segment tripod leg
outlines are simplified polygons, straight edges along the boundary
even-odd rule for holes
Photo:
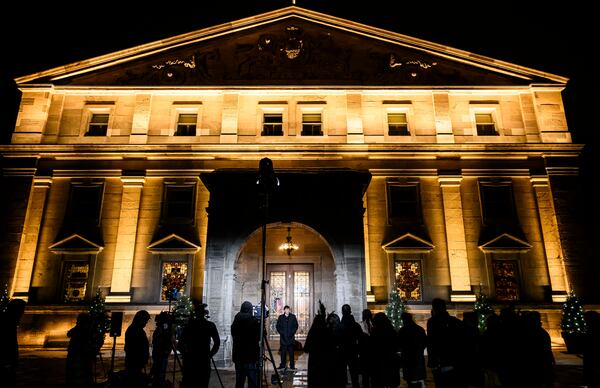
[[[221,388],[224,388],[224,386],[219,373],[215,362],[213,357],[211,357],[211,360],[216,373],[218,379],[220,384]]]
[[[277,369],[271,348],[267,339],[265,335],[265,343],[270,359],[272,365],[277,379],[278,387],[282,388],[282,380]]]

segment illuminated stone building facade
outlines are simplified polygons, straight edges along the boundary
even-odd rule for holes
[[[2,274],[13,296],[29,299],[26,342],[39,343],[63,336],[81,305],[100,288],[112,310],[132,312],[143,307],[154,313],[167,307],[167,290],[175,290],[206,301],[223,337],[243,300],[259,303],[262,210],[256,184],[259,159],[270,157],[281,185],[269,200],[267,241],[268,302],[272,313],[289,303],[299,316],[305,332],[319,300],[338,312],[348,302],[357,313],[367,306],[380,310],[395,287],[424,320],[432,298],[441,297],[467,309],[480,289],[497,301],[533,302],[547,306],[563,300],[569,287],[551,187],[552,176],[576,174],[575,162],[582,146],[572,144],[561,99],[565,78],[307,10],[291,7],[18,78],[22,101],[11,145],[2,146],[4,183],[11,206],[5,227]],[[277,248],[289,235],[298,248],[289,254]],[[558,315],[546,314],[550,326],[555,328]]]

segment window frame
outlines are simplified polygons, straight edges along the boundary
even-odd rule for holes
[[[82,254],[72,253],[70,254],[62,254],[60,260],[60,272],[58,288],[56,295],[58,303],[66,305],[79,305],[88,303],[92,296],[94,288],[94,279],[95,271],[96,255],[88,253]],[[88,274],[86,284],[86,288],[83,299],[79,301],[65,301],[66,281],[66,276],[67,266],[74,263],[84,263],[88,265]]]
[[[196,220],[197,194],[197,184],[194,182],[163,182],[163,189],[160,218],[160,224],[188,224],[195,225]],[[191,217],[167,217],[168,207],[168,203],[169,189],[172,187],[191,187],[192,191],[192,202]]]
[[[517,211],[512,180],[501,180],[497,181],[489,180],[478,180],[478,191],[480,210],[482,225],[487,226],[492,226],[504,223],[505,222],[511,223],[512,222],[518,223],[518,211]],[[506,218],[500,219],[490,219],[486,212],[485,198],[484,191],[486,187],[506,187],[510,190],[511,212]]]
[[[322,110],[320,111],[308,111],[303,108],[301,113],[300,128],[300,136],[305,137],[322,137],[324,134],[324,123]],[[316,121],[314,122],[306,122],[306,125],[311,125],[311,134],[305,134],[304,128],[305,124],[304,117],[306,115],[319,115],[320,120],[318,125]],[[320,129],[318,134],[314,134],[314,130],[317,126],[317,124]]]
[[[288,132],[287,118],[286,109],[279,107],[262,107],[260,110],[258,130],[257,136],[268,138],[280,138],[286,136]],[[276,135],[272,134],[270,135],[265,134],[265,117],[268,115],[277,115],[281,115],[281,133]]]
[[[470,106],[470,111],[471,129],[473,137],[495,138],[503,135],[503,128],[500,111],[499,104],[485,104],[479,105],[474,106]],[[481,135],[478,133],[476,115],[480,114],[490,114],[492,118],[495,128],[496,134],[492,135]]]
[[[204,129],[201,127],[202,119],[202,103],[195,101],[176,101],[172,103],[170,115],[170,126],[168,131],[161,130],[161,135],[167,135],[172,138],[179,139],[190,139],[209,134],[208,129]],[[187,136],[175,135],[177,128],[180,114],[196,114],[196,131],[194,136]]]
[[[84,117],[82,121],[82,125],[80,129],[80,137],[92,139],[107,138],[112,136],[114,119],[114,103],[104,105],[86,105],[84,109]],[[106,133],[105,135],[88,135],[89,129],[93,116],[100,114],[108,114],[108,119]]]
[[[388,225],[399,224],[413,223],[421,225],[423,221],[422,208],[420,188],[420,183],[417,181],[406,180],[408,181],[390,181],[386,182],[386,209],[387,221]],[[392,203],[391,197],[392,191],[392,187],[414,187],[416,194],[416,210],[417,214],[414,220],[402,219],[399,217],[392,217],[391,207]]]
[[[399,111],[396,112],[388,111],[386,115],[387,123],[387,135],[390,137],[396,137],[400,136],[404,137],[411,136],[410,123],[409,125],[408,114],[407,112]],[[391,126],[390,119],[390,115],[404,115],[406,127],[406,133],[404,134],[392,134],[391,131]]]
[[[383,106],[381,118],[382,122],[384,139],[390,142],[411,142],[415,140],[416,134],[413,113],[412,101],[403,101],[393,102],[383,101]],[[406,115],[407,130],[409,134],[405,135],[389,135],[389,114],[394,114],[396,113],[401,113]]]
[[[162,304],[169,304],[168,300],[162,301],[162,295],[163,267],[165,263],[170,263],[175,262],[188,264],[187,265],[186,285],[183,295],[190,296],[193,285],[193,254],[185,253],[186,254],[168,253],[161,253],[156,255],[159,257],[154,261],[158,263],[158,275],[157,288],[158,292],[156,296],[157,303]]]
[[[67,208],[65,212],[65,218],[67,222],[91,220],[91,224],[95,226],[100,226],[101,222],[104,202],[104,196],[105,186],[104,182],[70,182],[68,202],[67,203]],[[97,218],[93,219],[78,218],[73,212],[73,203],[74,193],[76,189],[82,187],[99,187],[98,210]]]
[[[427,278],[426,274],[428,271],[428,259],[429,253],[406,251],[408,252],[396,252],[387,254],[388,278],[387,276],[388,285],[388,289],[391,293],[395,288],[396,279],[395,268],[396,262],[401,261],[416,261],[420,262],[421,270],[420,280],[421,290],[421,300],[417,301],[417,300],[406,301],[405,304],[416,305],[421,305],[426,304],[431,297],[429,290],[429,285],[427,282]]]
[[[174,137],[193,137],[197,136],[198,130],[198,115],[197,111],[193,112],[186,112],[178,111],[177,117],[173,134]],[[194,134],[192,135],[188,134],[184,135],[179,135],[178,133],[180,124],[185,126],[188,127],[194,126]],[[180,122],[180,118],[184,115],[186,115],[191,116],[191,115],[195,116],[195,123],[190,123],[184,124]]]
[[[524,284],[528,284],[525,281],[521,263],[521,256],[519,252],[504,252],[500,253],[485,253],[486,258],[485,262],[488,270],[488,281],[490,298],[495,301],[499,301],[497,299],[496,283],[494,275],[494,262],[501,261],[510,261],[515,262],[517,270],[518,295],[518,299],[511,302],[521,302],[526,299],[524,293]],[[512,301],[500,301],[503,303],[509,303]]]
[[[305,139],[306,141],[315,140],[328,137],[327,128],[327,122],[328,118],[326,110],[326,101],[297,101],[296,120],[296,129],[295,134],[298,139]],[[303,135],[303,114],[321,114],[321,135]]]

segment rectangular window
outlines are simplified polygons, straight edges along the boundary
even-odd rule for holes
[[[422,276],[421,261],[417,260],[399,260],[395,262],[395,276],[396,288],[402,300],[409,301],[422,301],[421,276]]]
[[[492,261],[495,292],[495,296],[498,301],[515,301],[519,300],[520,291],[519,288],[519,279],[518,262],[515,260],[494,260]]]
[[[263,116],[263,129],[261,135],[264,136],[283,136],[283,114],[279,113],[265,113]]]
[[[67,261],[64,265],[63,288],[63,301],[68,303],[71,302],[79,302],[84,301],[85,297],[88,280],[89,270],[89,263],[86,261]]]
[[[187,113],[180,113],[178,116],[176,130],[174,134],[176,136],[196,136],[197,118],[197,114]]]
[[[322,113],[302,113],[302,129],[301,136],[323,136],[322,129]]]
[[[195,185],[172,185],[170,184],[165,186],[165,194],[163,206],[163,221],[189,222],[193,223],[195,205]]]
[[[478,136],[493,136],[498,135],[492,113],[476,113],[475,115],[476,127]]]
[[[388,135],[393,136],[410,136],[408,125],[407,117],[406,113],[388,113]]]
[[[400,186],[402,185],[390,185],[388,188],[388,214],[391,221],[406,222],[418,222],[420,219],[419,199],[418,186],[414,185]]]
[[[163,302],[176,299],[179,295],[183,295],[185,292],[187,284],[188,266],[188,262],[172,261],[167,262],[163,262],[161,272],[162,276],[161,287],[161,301]]]
[[[106,136],[107,134],[109,119],[109,113],[93,113],[88,126],[88,130],[85,134],[85,136]]]
[[[482,214],[484,224],[489,225],[507,223],[511,223],[515,221],[516,216],[511,185],[507,184],[499,184],[495,185],[489,184],[480,184],[480,191],[482,203]]]
[[[100,215],[102,200],[102,190],[103,186],[100,184],[72,184],[67,215],[70,219],[81,221],[87,224],[98,224],[100,219]]]

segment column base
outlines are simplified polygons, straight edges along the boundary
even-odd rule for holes
[[[28,302],[29,296],[29,292],[27,291],[23,292],[14,292],[12,296],[11,295],[11,299],[20,299],[26,301],[24,302]]]
[[[551,294],[552,300],[552,302],[561,303],[562,303],[566,302],[567,298],[568,295],[566,291],[552,291],[552,296]]]
[[[376,302],[375,295],[371,292],[367,292],[366,297],[367,304],[368,303],[372,303]]]
[[[105,301],[107,303],[129,303],[131,302],[131,298],[132,296],[130,292],[112,292],[106,296]]]
[[[476,295],[471,291],[451,291],[450,297],[450,301],[453,302],[471,302],[471,303],[476,301]]]

